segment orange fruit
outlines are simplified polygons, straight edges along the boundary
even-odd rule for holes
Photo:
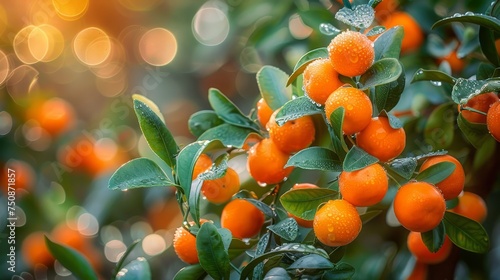
[[[455,166],[455,170],[446,178],[442,181],[436,184],[436,187],[440,189],[446,201],[447,200],[457,197],[462,191],[464,187],[465,179],[465,173],[463,168],[460,162],[455,158],[449,155],[442,155],[440,156],[436,156],[429,158],[424,162],[420,168],[420,172],[421,172],[434,165],[438,163],[445,162],[452,162]]]
[[[462,195],[458,197],[458,202],[457,206],[450,210],[451,211],[464,216],[481,223],[486,219],[487,213],[487,207],[485,201],[478,195],[474,193],[470,192],[464,191]]]
[[[399,156],[404,150],[406,143],[406,135],[403,128],[395,129],[391,127],[387,117],[374,117],[366,127],[356,135],[356,142],[358,146],[381,161],[386,162]]]
[[[309,64],[306,68],[303,73],[303,83],[306,95],[312,100],[320,105],[324,105],[327,99],[332,92],[344,84],[339,80],[337,71],[336,73],[331,62],[327,57],[322,59],[318,59]]]
[[[359,214],[354,206],[345,200],[335,199],[337,200],[330,200],[319,209],[316,213],[313,222],[313,229],[317,239],[325,245],[333,247],[346,245],[352,242],[358,235],[362,228],[362,223]]]
[[[442,61],[446,61],[449,63],[451,70],[455,73],[461,72],[465,66],[466,64],[465,60],[458,58],[457,53],[456,51],[451,51],[449,54],[443,57],[438,59],[438,63],[441,63]]]
[[[446,210],[446,205],[442,193],[434,186],[425,182],[409,182],[399,188],[394,198],[394,210],[396,217],[403,227],[411,231],[424,232],[431,230],[437,226],[443,218]]]
[[[339,190],[342,198],[355,206],[371,206],[380,202],[384,197],[388,189],[388,178],[385,169],[380,164],[376,163],[359,170],[350,172],[344,171],[339,175]]]
[[[233,237],[241,239],[246,238],[250,238],[259,233],[265,221],[265,217],[262,211],[249,201],[242,199],[234,199],[223,208],[221,215],[221,227],[230,230],[233,236]]]
[[[240,182],[238,173],[232,168],[228,167],[226,172],[224,176],[220,178],[213,180],[208,180],[204,181],[202,186],[201,191],[208,201],[218,204],[226,202],[230,200],[234,194],[238,192],[240,188]]]
[[[428,266],[427,264],[422,262],[416,261],[412,271],[410,275],[405,279],[408,280],[426,280],[427,278],[428,270]]]
[[[342,127],[344,134],[349,135],[361,131],[370,123],[373,111],[372,103],[367,95],[361,90],[351,87],[340,87],[329,96],[325,104],[325,113],[328,120],[329,120],[332,113],[339,107],[343,107],[345,111],[344,120]]]
[[[486,122],[488,130],[493,137],[498,141],[500,142],[500,101],[496,101],[496,102],[492,104],[487,113],[487,118]]]
[[[21,253],[25,262],[29,267],[34,268],[38,264],[42,264],[48,266],[50,266],[54,260],[50,252],[46,246],[44,236],[46,233],[40,231],[36,231],[31,233],[25,238],[21,244]]]
[[[443,261],[450,255],[452,247],[452,243],[446,235],[442,246],[439,250],[434,253],[429,250],[426,246],[421,237],[421,233],[417,232],[411,231],[407,238],[407,245],[409,250],[412,254],[417,260],[417,262],[428,264],[435,264],[439,263]]]
[[[328,47],[329,57],[334,68],[339,74],[350,77],[358,76],[366,72],[367,69],[373,64],[375,55],[373,42],[367,38],[367,36],[359,32],[347,30],[341,33],[332,39]]]
[[[298,224],[299,225],[306,228],[312,228],[313,226],[313,221],[311,220],[306,220],[296,216],[289,213],[288,212],[288,216],[294,219],[295,219]],[[313,184],[307,183],[298,183],[300,184],[296,184],[290,189],[294,190],[301,189],[308,189],[319,188],[318,186]]]
[[[294,120],[288,121],[281,126],[278,125],[275,119],[279,110],[276,110],[272,115],[267,125],[270,138],[283,153],[290,154],[299,151],[309,146],[314,141],[315,135],[315,128],[313,120],[311,116],[303,116]]]
[[[195,264],[199,262],[198,253],[196,246],[196,236],[190,233],[188,230],[181,226],[177,228],[174,234],[173,244],[174,250],[177,255],[180,259],[186,263],[191,264]],[[200,223],[208,222],[208,220],[200,219]],[[190,225],[193,226],[195,222],[190,222]]]
[[[37,121],[42,128],[46,130],[50,134],[56,136],[67,130],[74,124],[75,120],[75,113],[72,105],[63,99],[55,97],[38,104],[36,104],[27,111],[27,115],[28,119],[33,119]]]
[[[261,184],[275,184],[284,180],[293,171],[293,167],[284,168],[289,158],[289,155],[281,151],[275,143],[271,139],[267,138],[261,141],[249,149],[247,163],[247,169],[252,177]]]
[[[273,112],[273,111],[270,107],[266,102],[264,98],[261,98],[257,103],[257,107],[256,105],[257,111],[257,117],[262,127],[266,127],[266,125],[270,118]]]
[[[470,99],[463,107],[468,107],[485,113],[485,115],[492,104],[499,100],[498,96],[492,92],[481,94]],[[468,121],[474,123],[481,123],[485,124],[488,116],[467,110],[462,110],[461,113],[464,118]],[[460,105],[458,105],[459,111],[460,109]]]
[[[211,167],[213,163],[211,158],[206,154],[201,154],[198,158],[196,162],[193,170],[192,177],[193,180],[198,177],[198,175],[206,171]]]
[[[399,25],[403,27],[404,31],[404,35],[401,46],[401,52],[405,53],[416,50],[421,46],[424,40],[424,34],[420,26],[416,20],[409,14],[403,11],[398,11],[391,14],[384,19],[380,24],[384,26],[388,29]]]

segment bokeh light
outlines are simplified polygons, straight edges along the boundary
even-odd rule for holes
[[[83,213],[83,214],[79,216],[77,222],[78,230],[82,235],[87,236],[93,236],[97,234],[99,230],[99,224],[96,218],[96,217],[89,213]]]
[[[79,32],[76,36],[73,42],[73,49],[75,54],[79,61],[86,65],[91,66],[95,66],[100,64],[104,62],[108,58],[111,53],[111,40],[107,34],[103,30],[96,27],[89,27]]]
[[[304,39],[310,36],[313,31],[314,30],[310,27],[304,24],[304,23],[298,14],[293,14],[289,19],[289,28],[290,32],[294,38],[299,39]]]
[[[196,14],[193,19],[192,24],[192,30],[195,37],[201,44],[208,46],[215,46],[221,44],[226,39],[228,35],[230,30],[229,21],[225,13],[220,9],[216,7],[202,7]]]
[[[71,21],[76,20],[82,17],[87,10],[89,5],[89,0],[52,0],[53,6],[56,12],[59,17],[65,20]]]
[[[145,237],[142,242],[142,248],[145,253],[151,256],[154,256],[159,254],[166,250],[167,246],[167,245],[163,237],[157,234],[150,234]]]
[[[5,82],[8,76],[10,69],[10,65],[8,57],[4,52],[0,50],[0,86]]]
[[[64,37],[60,30],[53,26],[48,24],[43,24],[37,27],[47,38],[48,42],[47,50],[44,55],[40,59],[40,61],[45,62],[49,62],[54,60],[58,58],[62,53],[64,49],[65,43]]]
[[[16,103],[21,104],[25,103],[33,90],[37,88],[37,82],[39,74],[37,70],[31,66],[27,65],[21,65],[13,70],[9,76],[6,82],[6,87],[8,92],[11,97]]]
[[[141,38],[139,44],[139,51],[142,58],[145,62],[151,65],[156,66],[163,66],[171,62],[174,58],[177,52],[177,42],[176,38],[172,32],[166,29],[162,28],[155,28],[146,32]]]
[[[126,246],[122,241],[118,240],[111,240],[105,244],[104,251],[105,256],[108,261],[115,263],[117,262],[126,250]]]
[[[5,135],[9,133],[12,129],[13,125],[13,120],[11,114],[10,114],[6,111],[0,111],[0,135]]]
[[[14,37],[13,46],[15,52],[17,56],[20,61],[26,64],[33,64],[39,61],[44,57],[48,50],[48,38],[43,31],[39,28],[33,25],[29,25],[20,30]]]

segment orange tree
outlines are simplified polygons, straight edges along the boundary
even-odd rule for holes
[[[273,113],[271,126],[254,111],[246,115],[220,91],[214,88],[209,90],[208,99],[212,110],[201,111],[191,116],[189,127],[197,141],[180,148],[164,123],[159,107],[144,96],[133,95],[134,108],[144,137],[158,158],[137,158],[121,166],[109,180],[109,189],[124,191],[142,187],[175,187],[177,201],[185,220],[179,231],[192,236],[188,250],[198,256],[189,259],[190,264],[176,274],[175,279],[203,279],[207,274],[215,279],[261,279],[274,276],[280,279],[350,279],[358,269],[345,261],[346,246],[355,240],[368,222],[386,212],[388,225],[403,225],[411,236],[408,247],[415,259],[415,267],[421,268],[422,264],[446,261],[452,249],[484,254],[489,249],[489,237],[481,223],[451,210],[459,203],[459,194],[464,187],[462,164],[443,149],[451,146],[456,123],[441,121],[452,108],[489,116],[491,124],[471,123],[459,112],[456,122],[465,139],[463,143],[476,149],[473,160],[475,165],[481,166],[493,159],[498,146],[488,129],[496,136],[498,124],[497,112],[481,111],[465,105],[474,97],[500,90],[500,59],[495,47],[495,40],[500,32],[500,3],[494,2],[484,14],[458,14],[435,23],[435,29],[452,22],[478,25],[478,41],[463,39],[463,44],[479,46],[486,60],[479,64],[474,79],[454,78],[445,63],[439,70],[417,70],[411,82],[430,81],[439,86],[449,85],[450,95],[427,116],[398,119],[402,112],[393,112],[406,86],[406,75],[400,59],[404,31],[402,26],[387,28],[373,23],[375,16],[374,9],[380,1],[354,5],[344,0],[345,6],[335,14],[339,29],[330,24],[321,25],[324,32],[334,37],[330,45],[307,52],[299,59],[290,75],[273,66],[262,66],[256,77],[262,98]],[[241,183],[240,189],[218,214],[223,216],[222,220],[204,221],[203,215],[203,192],[204,182],[224,178],[230,160],[240,157],[247,158],[251,161],[247,166],[250,179]],[[82,278],[93,279],[90,266],[75,252],[48,240],[49,249],[62,264]],[[122,266],[133,244],[117,264],[114,277],[128,279],[148,279],[150,275],[148,262],[141,258]],[[408,147],[420,132],[428,136],[436,150],[417,154],[410,152]],[[314,73],[324,68],[340,82],[327,98],[316,90],[333,84],[321,72],[315,82]],[[214,163],[208,168],[193,177],[198,158],[208,156]],[[306,88],[302,81],[303,74],[313,62],[330,60],[331,65],[309,70]],[[313,228],[299,226],[295,218],[312,222]],[[318,188],[292,188],[297,183],[311,183]],[[247,152],[247,139],[261,139]],[[470,47],[457,50],[462,55],[475,49]],[[349,183],[368,191],[349,190]],[[377,192],[374,199],[361,197],[370,194],[368,190]],[[319,101],[307,95],[310,88],[312,95],[322,95]],[[424,117],[426,121],[424,130],[417,126]],[[286,146],[297,144],[296,137],[305,140],[296,147]],[[306,127],[298,121],[306,117],[309,123]],[[187,253],[175,248],[180,258]],[[453,191],[444,193],[452,183]],[[418,254],[413,244],[419,244]],[[439,159],[423,166],[424,162]],[[295,131],[285,131],[286,126]],[[375,38],[372,44],[368,38]]]

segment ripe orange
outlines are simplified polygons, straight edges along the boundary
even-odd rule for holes
[[[338,108],[341,107],[345,108],[344,122],[342,127],[344,134],[349,135],[361,131],[370,123],[373,111],[372,103],[367,95],[361,90],[351,87],[340,87],[329,96],[325,104],[325,111],[327,119],[330,120],[331,113]]]
[[[421,233],[417,232],[411,231],[407,238],[407,245],[409,250],[412,254],[417,260],[419,262],[427,264],[435,264],[439,263],[443,261],[450,255],[452,247],[452,243],[446,235],[443,245],[437,252],[433,253],[427,248],[421,237]]]
[[[499,100],[498,96],[492,92],[488,92],[490,93],[481,94],[474,97],[469,100],[463,107],[469,107],[476,110],[486,113],[492,104]],[[474,112],[466,110],[462,110],[461,113],[464,118],[468,121],[474,123],[486,123],[487,117],[484,115]],[[461,105],[458,105],[459,110]]]
[[[289,155],[281,151],[271,139],[267,138],[261,141],[250,149],[248,153],[247,165],[247,169],[252,177],[261,184],[275,184],[284,180],[293,171],[293,167],[284,168],[289,158]]]
[[[67,130],[74,124],[75,120],[75,113],[72,105],[63,99],[55,97],[38,104],[36,104],[27,111],[27,115],[28,119],[33,119],[37,121],[42,128],[46,130],[50,134],[56,136],[63,132]]]
[[[256,105],[257,111],[257,117],[262,127],[266,127],[266,125],[270,118],[273,112],[273,111],[266,102],[264,98],[261,98],[257,103],[257,107]]]
[[[443,155],[439,156],[436,156],[429,158],[424,162],[420,168],[420,172],[421,172],[434,165],[441,162],[450,162],[455,165],[455,169],[451,175],[446,178],[442,181],[436,184],[436,187],[440,189],[446,201],[447,200],[452,199],[458,196],[462,191],[464,187],[465,179],[465,175],[464,170],[460,162],[455,158],[449,155]]]
[[[189,264],[195,264],[199,262],[198,253],[196,246],[196,237],[183,227],[182,226],[177,228],[174,234],[173,244],[174,250],[178,257],[183,261]],[[200,223],[208,222],[208,220],[200,219]],[[190,225],[193,226],[195,222],[190,222]]]
[[[394,198],[394,210],[396,217],[403,227],[411,231],[424,232],[431,230],[439,224],[443,218],[446,210],[446,205],[442,193],[434,186],[425,182],[410,182],[400,187]]]
[[[34,268],[38,264],[42,264],[48,266],[50,266],[54,259],[46,246],[44,236],[46,233],[40,231],[36,231],[31,233],[25,238],[21,244],[21,252],[25,262],[29,267]]]
[[[401,50],[402,53],[406,53],[411,51],[416,50],[421,46],[424,40],[424,34],[421,28],[416,20],[409,14],[403,11],[399,11],[391,14],[386,19],[381,22],[381,25],[385,26],[388,29],[399,25],[403,27],[404,31],[404,36],[402,41]]]
[[[359,170],[350,172],[344,171],[339,175],[339,190],[342,196],[342,198],[355,206],[371,206],[381,201],[384,197],[388,189],[388,178],[385,169],[380,164],[376,163]]]
[[[238,192],[240,188],[240,182],[238,173],[232,168],[228,167],[226,173],[223,177],[212,180],[208,180],[204,181],[202,186],[201,191],[208,201],[218,204],[226,202],[230,200],[234,194]]]
[[[366,72],[367,69],[373,64],[375,55],[373,42],[367,38],[367,36],[359,32],[347,30],[343,32],[332,39],[328,47],[329,57],[334,68],[339,74],[350,77],[358,76]]]
[[[486,219],[487,213],[487,207],[485,201],[478,195],[474,193],[470,192],[464,191],[462,195],[458,197],[458,205],[451,210],[451,211],[464,216],[481,223]]]
[[[309,64],[304,71],[303,76],[303,83],[306,94],[310,99],[319,104],[324,105],[329,95],[343,84],[338,77],[338,73],[334,69],[330,59],[326,58],[318,59]]]
[[[362,227],[362,223],[359,214],[354,206],[345,200],[336,199],[338,200],[330,200],[316,212],[313,222],[313,226],[314,232],[318,240],[325,245],[333,247],[346,245],[352,242],[358,235]]]
[[[267,125],[267,130],[268,128],[270,138],[283,153],[290,154],[299,151],[309,146],[314,141],[315,135],[315,128],[313,120],[311,116],[303,116],[297,119],[288,121],[281,126],[278,125],[275,119],[279,110],[276,110],[272,115]]]
[[[443,61],[447,61],[449,64],[451,68],[451,69],[454,73],[458,73],[462,71],[466,64],[465,60],[458,58],[457,53],[456,51],[451,51],[449,54],[443,57],[438,59],[438,63],[440,63]]]
[[[198,177],[198,175],[211,168],[211,167],[213,163],[211,158],[206,154],[201,154],[198,158],[196,162],[193,170],[192,177],[193,180]]]
[[[291,217],[297,221],[298,225],[299,225],[306,228],[312,228],[313,226],[313,221],[311,220],[306,220],[296,216],[289,213],[288,212],[288,216]],[[299,183],[301,184],[296,184],[291,188],[292,190],[303,189],[308,189],[319,188],[318,186],[313,184],[307,183]]]
[[[487,113],[487,122],[486,120],[487,127],[490,133],[496,140],[500,142],[500,100],[492,104],[490,108]]]
[[[387,117],[376,117],[371,119],[371,120],[367,127],[356,135],[356,142],[358,146],[370,154],[378,158],[380,161],[385,162],[395,158],[401,154],[405,147],[406,143],[406,135],[403,128],[393,129],[390,125]]]
[[[241,239],[246,238],[250,238],[259,233],[264,223],[265,219],[264,213],[249,201],[242,199],[234,199],[223,208],[221,215],[221,227],[230,230],[233,236],[233,237]]]

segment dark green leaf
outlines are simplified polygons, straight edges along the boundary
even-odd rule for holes
[[[74,276],[80,279],[87,280],[94,280],[98,279],[98,278],[92,267],[87,259],[80,253],[72,248],[52,242],[49,238],[45,236],[45,243],[52,256],[60,262],[62,266],[63,266],[74,274]]]
[[[456,197],[452,199],[446,201],[446,209],[452,209],[457,206],[459,201],[458,198],[459,197]]]
[[[393,109],[397,105],[404,90],[406,81],[406,77],[403,65],[401,65],[402,72],[396,80],[392,82],[386,84],[380,85],[375,87],[375,105],[379,113],[384,110],[389,111]]]
[[[333,190],[322,188],[314,188],[312,189],[304,189],[290,190],[286,192],[280,197],[280,201],[287,212],[293,215],[306,220],[313,220],[314,216],[319,205],[330,200],[338,198],[338,192]]]
[[[233,103],[217,89],[211,88],[208,93],[208,99],[211,106],[219,117],[227,123],[237,126],[254,130],[259,132],[259,126],[239,110],[234,103]]]
[[[450,162],[441,162],[436,164],[435,164],[424,170],[417,175],[415,179],[418,181],[422,181],[427,182],[432,184],[436,184],[442,181],[452,174],[456,167],[454,163]]]
[[[486,58],[494,65],[496,66],[500,66],[500,58],[496,48],[495,39],[495,33],[490,29],[486,27],[482,26],[481,26],[479,30],[479,39],[481,50]]]
[[[436,81],[443,82],[451,84],[455,84],[456,80],[455,78],[449,75],[444,72],[437,70],[428,70],[420,69],[415,72],[415,73],[411,81],[411,83],[422,81]]]
[[[292,241],[296,239],[298,235],[298,225],[295,219],[291,218],[287,218],[287,219],[282,220],[276,224],[271,225],[267,227],[268,229],[285,240]]]
[[[377,216],[382,213],[382,210],[372,210],[365,212],[366,213],[360,215],[361,220],[363,224],[367,223],[368,222]]]
[[[150,267],[148,262],[144,257],[139,257],[126,265],[119,271],[116,277],[117,280],[145,280],[152,279],[151,274]]]
[[[343,171],[350,172],[362,169],[368,166],[378,162],[378,159],[357,146],[353,146],[349,151],[346,156],[343,163]]]
[[[399,58],[400,53],[401,49],[401,43],[404,35],[404,31],[402,26],[397,26],[392,28],[391,28],[380,35],[374,42],[375,56],[375,61],[383,58]]]
[[[201,136],[204,132],[208,130],[224,123],[224,121],[218,117],[214,111],[210,110],[203,110],[195,113],[189,118],[188,122],[188,126],[191,133],[196,137]]]
[[[303,116],[310,115],[320,114],[324,111],[320,107],[316,106],[308,97],[302,96],[291,100],[284,104],[283,106],[276,115],[276,121],[278,125],[282,125],[291,120],[297,119]]]
[[[444,18],[436,22],[432,27],[432,29],[446,24],[452,22],[472,23],[480,25],[485,27],[495,32],[500,33],[500,20],[494,17],[482,14],[475,14],[468,12],[464,14],[456,14],[450,17]]]
[[[125,260],[132,251],[140,241],[141,240],[135,240],[127,249],[120,258],[115,267],[112,277],[112,279],[115,279],[118,273],[122,268],[123,264]]]
[[[379,116],[382,116],[387,117],[391,128],[396,129],[402,128],[403,126],[403,124],[401,120],[392,114],[387,112],[388,111],[382,110]]]
[[[303,73],[306,68],[309,64],[317,59],[322,58],[328,58],[329,54],[327,48],[323,47],[324,48],[320,48],[312,50],[303,55],[297,62],[294,68],[293,72],[288,79],[286,84],[287,86],[291,84],[299,75]]]
[[[269,205],[259,200],[254,199],[252,198],[248,198],[247,201],[255,205],[260,210],[268,217],[275,217],[275,214],[272,209]]]
[[[335,268],[325,273],[322,279],[327,280],[347,280],[352,279],[355,273],[355,268],[350,265],[346,263],[340,263],[336,264]]]
[[[288,75],[281,70],[275,67],[266,65],[261,68],[257,73],[257,81],[261,95],[269,106],[274,110],[278,109],[291,99],[292,92],[291,87],[287,87]]]
[[[137,158],[126,163],[116,170],[109,180],[108,188],[114,190],[120,190],[125,191],[125,190],[143,187],[159,187],[174,186],[175,184],[169,179],[158,165],[153,161],[147,158]]]
[[[191,187],[189,195],[186,197],[188,198],[189,212],[190,213],[192,218],[196,223],[197,225],[199,224],[200,216],[200,205],[199,207],[201,197],[202,197],[201,189],[203,185],[201,180],[197,179],[195,179]]]
[[[257,240],[256,239],[252,239],[243,241],[240,239],[233,238],[230,245],[228,252],[230,259],[233,259],[254,247],[257,242]],[[262,236],[260,240],[258,241],[262,240]]]
[[[500,78],[494,78],[486,80],[470,80],[462,78],[458,78],[452,90],[452,98],[455,103],[460,104],[467,104],[468,100],[477,95],[484,93],[495,91],[500,91]]]
[[[270,233],[266,232],[260,239],[257,245],[257,247],[253,258],[260,256],[265,252],[269,243],[270,237]],[[264,263],[260,263],[254,268],[253,277],[252,279],[261,279],[264,269]]]
[[[225,228],[217,228],[217,230],[220,236],[224,246],[224,250],[227,252],[228,252],[232,242],[232,235],[231,231]]]
[[[489,238],[487,233],[481,224],[468,218],[452,212],[446,211],[444,218],[444,222],[446,234],[455,245],[467,251],[478,253],[486,253],[489,248]]]
[[[380,85],[389,83],[397,80],[402,73],[402,69],[401,65],[397,59],[393,58],[384,58],[375,62],[365,73],[361,75],[359,82],[360,82],[360,90],[364,90]]]
[[[430,251],[434,253],[438,251],[442,246],[444,242],[445,238],[445,229],[444,224],[442,221],[439,225],[432,230],[426,232],[422,232],[421,235],[422,240],[426,246],[429,250]]]
[[[479,80],[484,80],[493,77],[493,75],[495,71],[495,66],[491,65],[493,64],[485,63],[480,63],[476,74],[476,79]]]
[[[162,119],[158,114],[156,105],[151,101],[143,96],[137,95],[133,95],[134,101],[134,109],[139,122],[140,127],[143,134],[153,152],[154,152],[173,169],[175,162],[175,158],[179,150],[179,149],[172,135],[165,125]]]
[[[410,158],[400,158],[396,159],[389,163],[389,168],[391,169],[399,175],[408,180],[412,177],[414,172],[415,172],[417,165],[417,159],[413,157],[408,157]]]
[[[444,41],[441,37],[436,34],[429,34],[427,38],[427,44],[426,44],[428,52],[433,56],[436,57],[445,57],[448,55],[457,48],[457,41],[455,40],[450,41],[449,43],[445,43]]]
[[[285,167],[292,166],[298,167],[304,169],[317,170],[337,172],[342,172],[342,164],[338,161],[337,156],[334,152],[328,149],[321,147],[314,146],[302,150],[291,156],[288,161]]]
[[[416,156],[415,159],[418,160],[419,160],[430,157],[442,155],[446,155],[447,153],[447,151],[445,150],[437,150],[439,151],[435,151],[420,155]]]
[[[483,146],[486,141],[491,138],[491,137],[485,124],[471,123],[464,118],[462,114],[459,114],[457,121],[458,126],[464,135],[471,144],[477,149]]]
[[[488,163],[495,155],[496,146],[497,142],[493,137],[488,137],[486,141],[478,148],[474,156],[473,163],[474,170],[481,170],[484,164]]]
[[[281,267],[273,267],[267,272],[264,278],[264,280],[291,280],[291,277],[290,277],[285,269]]]
[[[225,146],[230,147],[235,147],[240,148],[244,145],[245,141],[250,133],[254,132],[254,130],[242,127],[241,127],[226,123],[209,129],[202,134],[199,138],[198,141],[205,140],[211,140],[216,139],[221,141]]]
[[[454,136],[454,132],[456,105],[452,103],[446,103],[437,107],[430,115],[425,126],[424,133],[425,141],[429,144],[435,149],[444,149],[448,147],[452,143]]]
[[[224,243],[216,227],[212,223],[208,222],[202,224],[196,238],[196,243],[200,264],[211,277],[215,279],[229,279],[230,273],[230,262],[227,250],[225,250]]]
[[[294,270],[298,269],[303,270],[330,270],[334,268],[335,266],[326,258],[322,256],[314,254],[310,254],[302,257],[297,260],[288,267],[289,270]]]
[[[342,128],[345,114],[345,110],[343,107],[339,107],[332,112],[330,116],[325,116],[330,120],[333,130],[332,140],[335,152],[339,157],[339,158],[343,159],[348,149],[343,136],[343,132]]]
[[[371,26],[375,16],[375,12],[371,6],[365,4],[355,5],[354,9],[348,8],[347,6],[342,8],[335,14],[335,18],[340,21],[350,26],[354,27],[358,29],[365,29]]]
[[[193,280],[200,280],[205,279],[206,274],[207,274],[203,268],[199,264],[195,264],[193,265],[185,266],[175,274],[173,280],[184,280],[188,279]]]

